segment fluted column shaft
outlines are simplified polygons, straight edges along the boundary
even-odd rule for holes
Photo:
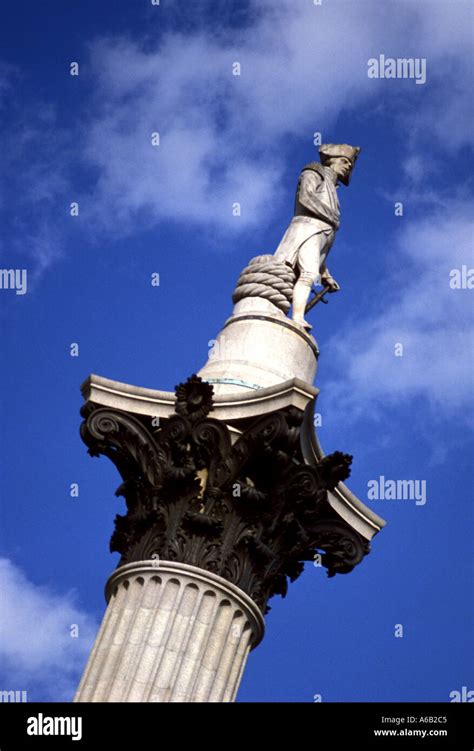
[[[79,702],[231,702],[235,699],[249,651],[262,639],[264,626],[263,619],[257,606],[244,592],[221,577],[187,564],[163,561],[144,561],[123,566],[116,570],[107,583],[106,591],[108,606],[74,701]]]

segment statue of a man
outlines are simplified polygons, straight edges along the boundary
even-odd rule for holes
[[[324,144],[319,149],[321,162],[312,162],[304,167],[300,175],[296,191],[294,216],[274,255],[277,261],[290,265],[296,271],[297,279],[293,292],[292,305],[293,309],[292,318],[295,323],[310,331],[311,327],[304,318],[305,310],[313,284],[322,283],[331,293],[341,289],[327,268],[326,260],[340,222],[339,202],[336,190],[339,182],[348,185],[360,148],[344,144]]]

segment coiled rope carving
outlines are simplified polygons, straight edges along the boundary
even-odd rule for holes
[[[253,258],[242,272],[239,278],[233,294],[233,300],[234,304],[247,297],[260,297],[268,300],[281,310],[287,315],[291,305],[293,290],[295,282],[295,273],[287,264],[276,262],[273,255],[261,255]]]

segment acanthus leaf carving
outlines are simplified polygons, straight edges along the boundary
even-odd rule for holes
[[[351,571],[369,550],[367,543],[330,507],[327,492],[348,475],[352,456],[338,452],[327,456],[316,466],[306,464],[301,453],[299,435],[302,425],[302,413],[292,408],[276,411],[258,419],[244,431],[233,445],[228,426],[208,416],[212,408],[212,387],[194,376],[177,387],[176,413],[160,425],[160,429],[152,433],[146,419],[113,409],[86,405],[81,434],[92,455],[105,455],[114,462],[123,480],[116,493],[126,499],[127,513],[116,517],[110,548],[121,553],[120,564],[157,557],[163,560],[179,560],[223,576],[249,594],[265,613],[269,597],[278,594],[285,596],[289,581],[294,581],[317,550],[322,550],[322,561],[330,576]]]

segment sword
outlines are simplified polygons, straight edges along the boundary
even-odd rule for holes
[[[324,297],[327,293],[331,291],[329,287],[325,285],[324,289],[317,293],[314,288],[312,289],[313,297],[310,302],[306,305],[305,314],[311,310],[318,302],[322,302],[324,304],[328,304],[328,300],[325,300]]]

